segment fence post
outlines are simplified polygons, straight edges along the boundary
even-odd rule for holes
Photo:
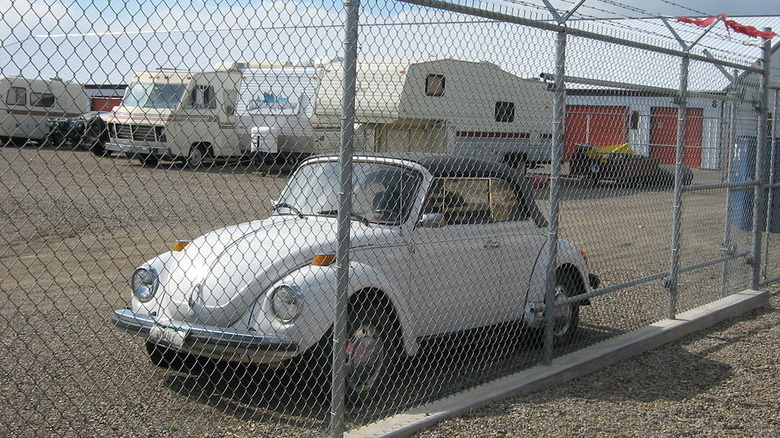
[[[553,355],[553,340],[554,320],[553,315],[555,307],[557,250],[559,214],[559,178],[564,145],[564,118],[566,101],[564,77],[565,71],[565,54],[567,34],[565,28],[557,33],[556,46],[556,66],[554,84],[554,100],[553,141],[550,160],[550,181],[549,186],[550,214],[548,228],[548,260],[546,270],[545,321],[543,355],[543,364],[551,364]]]
[[[736,118],[737,105],[736,100],[733,100],[729,104],[729,110],[727,132],[725,136],[724,147],[722,150],[726,150],[726,160],[721,159],[721,167],[725,169],[726,173],[724,182],[731,182],[733,178],[733,164]],[[726,208],[724,220],[724,229],[722,249],[722,256],[730,255],[734,250],[731,240],[731,218],[733,210],[731,199],[733,192],[731,188],[727,188],[726,193]],[[721,285],[720,296],[725,297],[728,293],[729,261],[724,261],[721,270]],[[739,95],[736,91],[737,83],[739,77],[738,73],[735,69],[731,81],[731,89],[729,93],[734,99]]]
[[[347,341],[347,310],[349,275],[350,220],[352,188],[352,162],[354,131],[354,120],[356,92],[359,8],[359,0],[345,0],[344,4],[346,13],[343,68],[344,68],[340,147],[340,186],[338,215],[337,272],[337,283],[333,337],[332,360],[331,416],[330,421],[331,437],[336,438],[343,436],[345,427],[345,358],[345,348]]]
[[[772,129],[768,134],[768,145],[771,146],[768,177],[767,183],[771,186],[775,183],[777,176],[775,172],[777,160],[780,159],[777,155],[777,129],[778,107],[778,99],[780,96],[779,90],[775,89],[773,103]],[[773,209],[774,201],[774,188],[770,188],[767,193],[767,203],[768,208],[766,216],[766,223],[765,230],[767,237],[764,245],[763,266],[763,280],[769,276],[768,270],[768,266],[770,247],[769,236],[775,213]]]
[[[765,191],[767,171],[765,156],[767,149],[768,125],[768,107],[771,58],[771,38],[764,38],[763,51],[763,66],[759,95],[759,121],[756,154],[755,180],[757,183],[754,189],[753,234],[752,261],[752,278],[751,287],[756,290],[761,282],[761,259],[762,237],[767,208]],[[769,33],[771,28],[763,29]]]
[[[670,276],[667,283],[668,291],[668,301],[667,318],[672,319],[676,317],[678,296],[677,281],[679,266],[679,259],[681,232],[682,198],[682,171],[684,154],[685,128],[687,105],[688,77],[690,60],[686,51],[681,63],[679,95],[677,100],[678,110],[676,140],[674,198],[672,239],[671,248],[671,259]]]

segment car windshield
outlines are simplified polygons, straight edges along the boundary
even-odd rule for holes
[[[354,162],[353,167],[353,179],[352,218],[367,222],[392,225],[399,225],[408,216],[422,179],[421,173],[416,170],[389,164]],[[340,185],[339,178],[339,163],[333,161],[312,163],[301,167],[290,180],[275,209],[277,214],[330,215],[338,214]]]
[[[129,87],[123,101],[124,106],[133,106],[158,109],[173,109],[177,108],[186,89],[186,85],[182,84],[142,83],[135,83]]]

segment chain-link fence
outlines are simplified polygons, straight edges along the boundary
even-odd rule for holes
[[[284,3],[216,2],[212,4],[71,2],[1,4],[0,155],[3,167],[0,322],[4,325],[0,430],[9,435],[339,436],[343,431],[518,371],[748,288],[758,288],[780,278],[777,255],[780,209],[778,183],[777,80],[769,34],[727,32],[722,18],[684,23],[665,18],[628,19],[613,10],[628,7],[609,1],[610,20],[590,20],[608,11],[585,2],[565,14],[537,4],[416,1],[408,2]],[[744,19],[767,28],[773,19]]]

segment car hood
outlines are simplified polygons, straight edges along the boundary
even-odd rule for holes
[[[160,274],[166,316],[171,319],[217,326],[229,326],[239,319],[267,289],[290,272],[311,262],[316,253],[334,254],[337,247],[337,222],[335,218],[309,216],[302,218],[292,215],[285,215],[218,229],[195,239],[183,251],[172,253]],[[386,227],[368,226],[352,220],[352,247],[366,245],[370,236],[370,242],[393,240],[396,233]]]

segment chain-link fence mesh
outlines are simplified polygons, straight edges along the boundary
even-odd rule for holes
[[[0,430],[9,435],[319,436],[342,431],[504,376],[748,288],[776,281],[780,275],[776,234],[780,232],[777,151],[777,89],[764,101],[761,74],[777,78],[778,68],[766,64],[760,39],[663,19],[587,20],[606,11],[588,3],[562,27],[545,7],[507,3],[367,2],[360,4],[357,47],[343,36],[352,3],[235,2],[187,3],[16,2],[2,6],[0,102],[2,237],[0,256],[3,398]],[[339,155],[343,138],[355,155]],[[337,309],[345,309],[342,340]],[[769,19],[746,20],[761,28]],[[358,53],[353,74],[349,54]]]

